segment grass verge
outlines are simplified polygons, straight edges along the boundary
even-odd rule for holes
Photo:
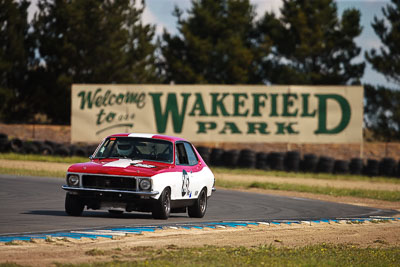
[[[268,171],[256,169],[233,169],[218,167],[213,167],[212,169],[215,174],[221,173],[228,174],[245,175],[266,176],[294,178],[305,178],[325,180],[340,180],[357,181],[380,182],[400,184],[400,178],[394,177],[374,177],[358,175],[352,175],[348,174],[342,175],[337,174],[319,173],[288,172],[280,171]]]
[[[400,201],[400,192],[394,191],[374,190],[358,189],[336,188],[331,187],[311,186],[295,184],[283,183],[255,182],[250,181],[248,182],[241,182],[221,180],[216,180],[216,186],[219,187],[231,189],[245,189],[256,188],[270,190],[276,190],[289,191],[302,192],[335,196],[348,196],[381,200],[396,202],[394,201]]]
[[[85,157],[73,157],[51,156],[38,155],[28,154],[6,153],[0,153],[0,159],[14,160],[33,161],[49,162],[60,163],[72,163],[70,164],[77,163],[85,162],[89,161],[89,159]]]
[[[20,169],[12,168],[8,168],[0,167],[0,174],[16,175],[23,176],[33,176],[50,177],[54,177],[65,178],[66,176],[66,172],[62,171],[58,171],[40,170]]]
[[[216,174],[222,173],[227,174],[249,175],[262,176],[286,177],[291,178],[305,178],[327,180],[346,180],[359,181],[380,182],[400,184],[400,178],[392,177],[373,177],[357,175],[340,175],[320,173],[304,173],[300,172],[296,173],[292,172],[276,171],[268,171],[256,169],[247,169],[237,168],[237,169],[218,167],[213,167],[212,165],[211,170]],[[67,163],[78,163],[87,162],[89,159],[85,157],[68,157],[54,156],[32,155],[27,155],[12,153],[0,153],[0,159],[15,160],[38,161],[44,162]]]
[[[319,245],[307,246],[296,248],[278,247],[270,245],[249,248],[243,247],[221,247],[207,246],[198,248],[179,248],[172,245],[165,249],[142,251],[139,258],[133,252],[132,257],[137,260],[129,261],[118,261],[98,263],[89,263],[74,265],[67,265],[57,264],[57,266],[400,266],[400,247],[384,248],[358,248],[353,246],[339,245]],[[118,259],[120,251],[110,251],[112,258]]]

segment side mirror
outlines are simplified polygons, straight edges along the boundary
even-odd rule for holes
[[[93,155],[89,156],[89,159],[92,160],[93,159]]]

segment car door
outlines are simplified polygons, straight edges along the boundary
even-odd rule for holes
[[[190,143],[181,141],[176,143],[176,164],[182,172],[182,177],[181,188],[180,193],[181,199],[189,199],[196,198],[199,193],[199,185],[200,187],[199,181],[197,176],[196,178],[196,168],[198,164],[198,160],[196,155]]]

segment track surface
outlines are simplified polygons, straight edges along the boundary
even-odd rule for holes
[[[0,235],[62,231],[67,230],[90,229],[121,226],[150,225],[173,223],[207,222],[233,220],[308,220],[319,219],[379,216],[389,216],[395,214],[395,211],[378,209],[299,198],[294,198],[271,195],[249,193],[227,190],[217,190],[209,200],[207,214],[203,219],[191,219],[185,214],[173,214],[168,221],[153,220],[150,213],[125,213],[121,216],[116,218],[109,215],[107,211],[84,211],[83,216],[79,217],[67,216],[64,210],[64,204],[65,192],[60,188],[64,183],[64,179],[39,177],[25,177],[5,175],[0,175]]]

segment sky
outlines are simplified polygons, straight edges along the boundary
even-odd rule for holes
[[[355,8],[361,11],[361,24],[363,28],[362,34],[354,40],[363,49],[359,56],[353,62],[360,62],[364,60],[364,52],[373,48],[378,49],[381,45],[380,39],[375,34],[371,26],[374,16],[383,19],[382,8],[389,4],[391,0],[336,0],[338,9],[339,16],[341,16],[344,10],[350,8]],[[176,19],[172,14],[175,6],[178,6],[183,12],[191,8],[191,0],[146,0],[146,8],[143,17],[143,22],[147,24],[153,24],[157,26],[156,30],[157,34],[161,34],[165,28],[171,34],[177,34],[176,23]],[[256,10],[257,18],[260,18],[266,11],[270,12],[272,11],[279,15],[282,4],[282,0],[250,0],[251,3],[256,6]],[[388,82],[385,77],[372,69],[371,65],[367,63],[362,81],[364,83],[369,83],[375,85],[382,85],[398,89],[398,85]],[[35,4],[38,0],[34,0],[29,13],[31,19],[36,9]]]

